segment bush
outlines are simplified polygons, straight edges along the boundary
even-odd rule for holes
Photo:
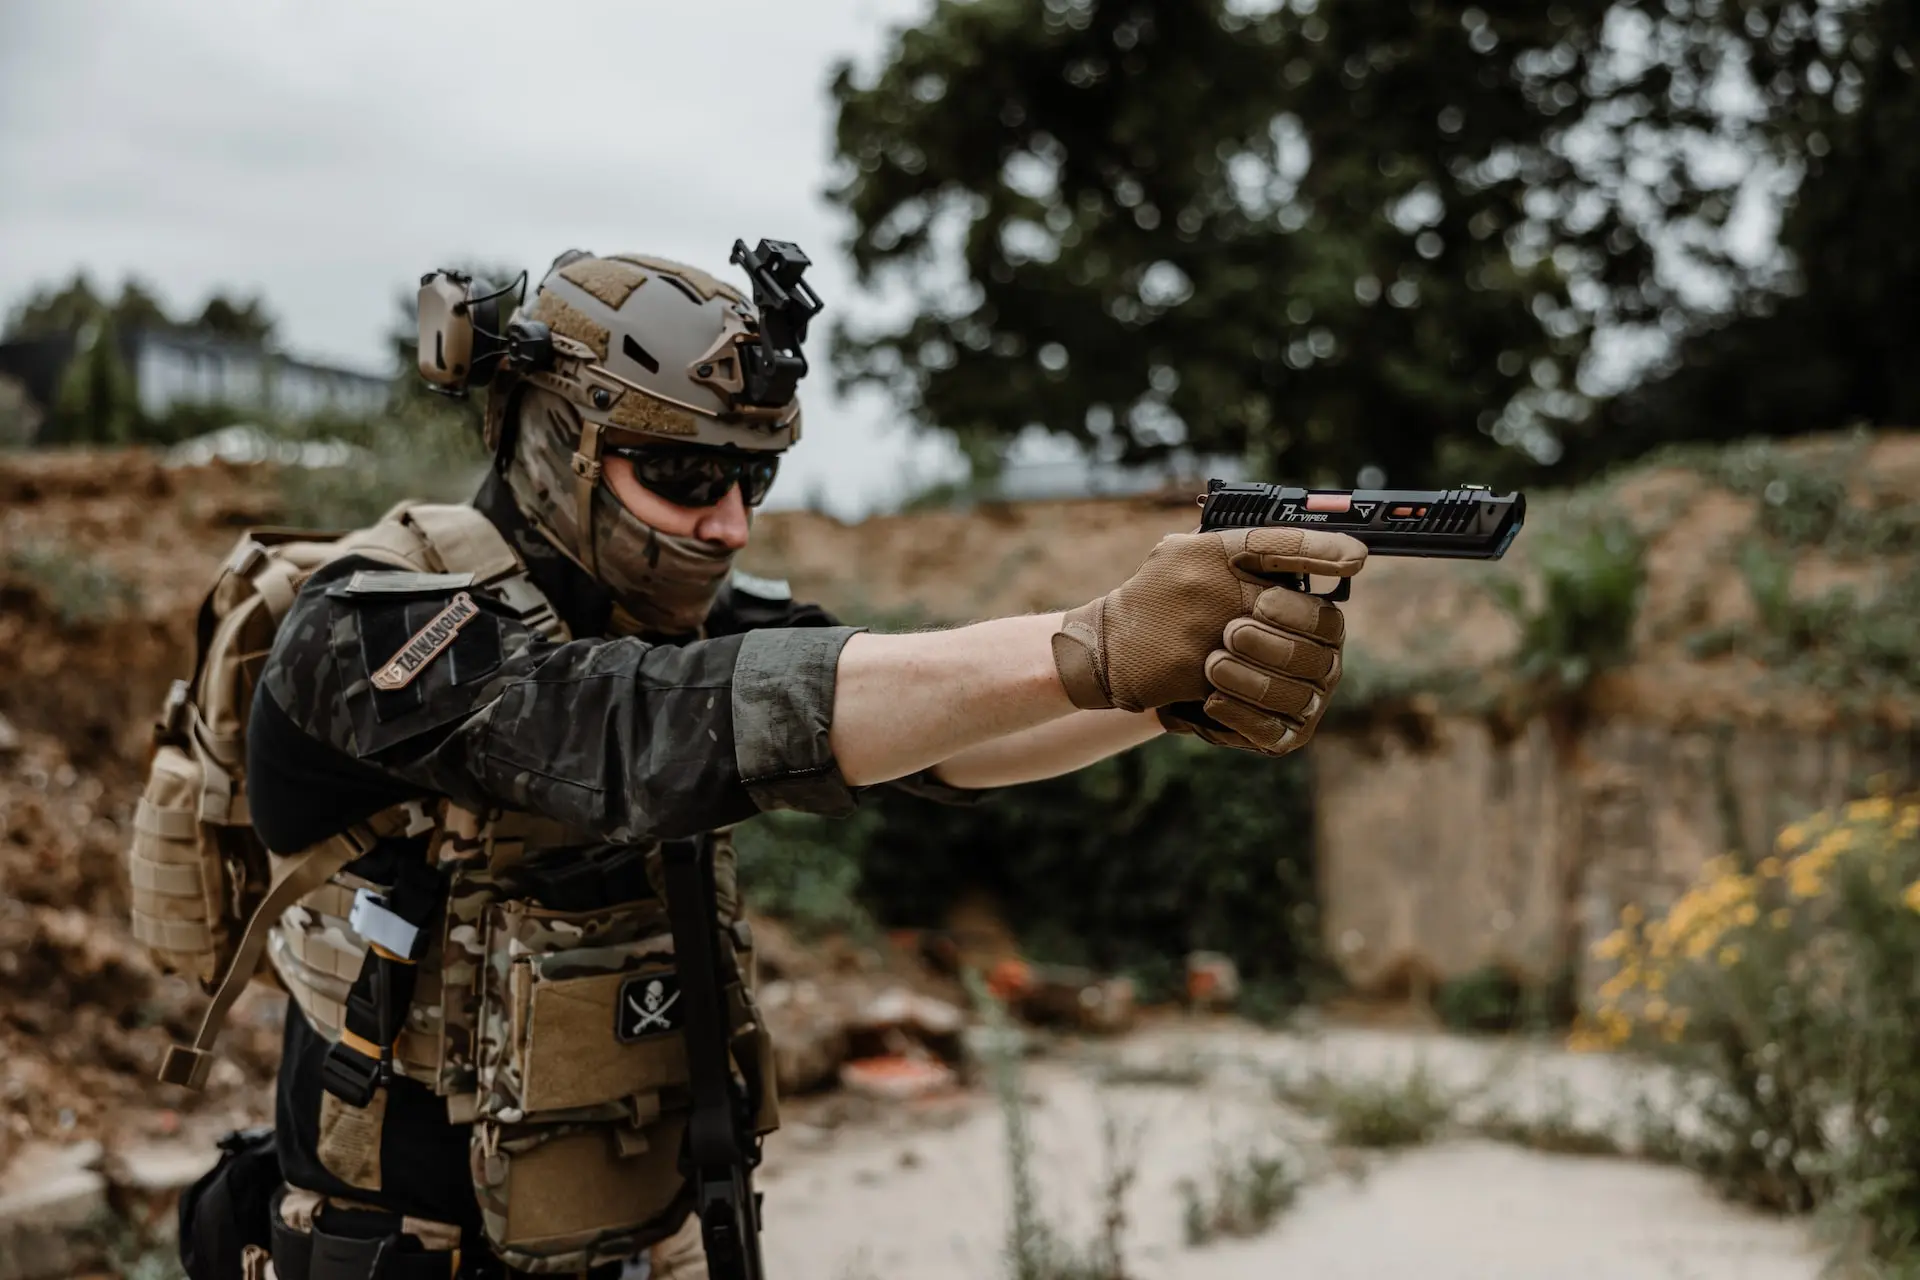
[[[342,441],[355,451],[343,465],[313,468],[286,466],[279,473],[281,521],[298,527],[347,530],[371,524],[398,501],[408,498],[441,502],[463,502],[472,497],[484,475],[487,459],[477,428],[465,413],[433,406],[415,406],[371,420],[322,419],[297,427],[276,427],[277,432],[297,439]]]
[[[1148,1000],[1175,996],[1184,986],[1184,956],[1195,949],[1220,950],[1235,958],[1248,989],[1297,1002],[1316,971],[1309,786],[1305,760],[1272,760],[1171,736],[1061,778],[1001,790],[970,806],[949,806],[886,790],[869,793],[859,819],[847,823],[794,815],[742,827],[743,877],[750,897],[772,910],[845,892],[890,926],[940,927],[950,906],[969,890],[984,890],[1002,904],[1008,923],[1034,958],[1128,973]]]
[[[1920,1181],[1912,1157],[1920,1141],[1920,898],[1920,799],[1878,796],[1783,829],[1775,853],[1749,869],[1721,857],[1663,917],[1647,922],[1630,906],[1620,929],[1596,945],[1596,954],[1620,965],[1574,1036],[1579,1047],[1646,1046],[1689,1070],[1700,1129],[1683,1156],[1733,1195],[1784,1211],[1825,1210],[1851,1224],[1850,1237],[1881,1262],[1920,1261]]]
[[[141,601],[137,585],[103,563],[60,544],[46,542],[28,542],[0,553],[0,584],[9,579],[26,586],[66,628],[109,621],[133,612]]]
[[[1516,675],[1555,696],[1577,696],[1600,671],[1625,661],[1630,653],[1632,636],[1645,583],[1644,540],[1625,520],[1613,515],[1585,521],[1576,515],[1571,529],[1540,539],[1532,549],[1539,579],[1538,598],[1530,598],[1512,578],[1494,584],[1495,599],[1515,618],[1521,633],[1516,658]]]
[[[1434,1139],[1452,1123],[1465,1095],[1446,1089],[1422,1058],[1404,1073],[1376,1077],[1336,1074],[1318,1070],[1301,1079],[1283,1075],[1272,1081],[1276,1098],[1284,1104],[1329,1121],[1329,1139],[1337,1146],[1388,1149],[1421,1145]]]

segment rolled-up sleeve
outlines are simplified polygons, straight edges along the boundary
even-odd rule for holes
[[[789,809],[842,817],[856,808],[854,796],[843,780],[829,744],[839,658],[846,643],[860,628],[836,626],[799,629],[756,630],[742,637],[731,690],[735,762],[746,790],[760,810]]]

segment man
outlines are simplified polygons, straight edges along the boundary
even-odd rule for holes
[[[735,1066],[761,1098],[754,1129],[775,1126],[765,1040],[751,1006],[751,938],[742,925],[726,828],[767,808],[847,814],[865,788],[887,784],[942,796],[1058,775],[1172,730],[1275,755],[1308,740],[1339,677],[1340,612],[1317,597],[1266,585],[1281,573],[1354,574],[1365,548],[1341,535],[1276,530],[1169,537],[1119,589],[1068,613],[1005,618],[940,632],[874,636],[730,570],[799,424],[797,279],[748,259],[763,306],[704,272],[654,258],[563,254],[503,335],[485,328],[483,300],[436,277],[423,292],[423,371],[453,385],[492,365],[487,431],[497,464],[469,508],[421,508],[362,535],[300,586],[265,664],[248,727],[246,786],[254,829],[281,861],[381,814],[409,813],[277,923],[268,952],[291,1000],[278,1088],[274,1267],[290,1280],[356,1280],[369,1275],[611,1274],[650,1249],[656,1274],[705,1275],[680,1165],[688,1084],[673,942],[661,904],[661,843],[711,833],[722,953],[741,977],[728,991]]]

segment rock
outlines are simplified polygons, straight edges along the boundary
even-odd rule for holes
[[[1136,1010],[1134,986],[1130,979],[1105,977],[1093,971],[1072,966],[1016,964],[1002,964],[989,982],[997,978],[1001,986],[995,990],[1019,1018],[1040,1025],[1066,1026],[1079,1031],[1108,1034],[1123,1031],[1132,1025]]]
[[[19,751],[22,741],[19,732],[15,727],[4,715],[0,715],[0,755],[11,755]]]
[[[1197,951],[1188,955],[1186,963],[1186,984],[1188,1001],[1195,1009],[1216,1010],[1231,1008],[1238,1000],[1241,988],[1237,965],[1230,957],[1217,952]]]
[[[1767,855],[1779,826],[1849,797],[1857,780],[1879,773],[1906,780],[1915,772],[1900,738],[1880,746],[1839,735],[1678,728],[1613,719],[1591,726],[1571,751],[1541,719],[1510,735],[1479,719],[1456,717],[1436,720],[1423,743],[1389,733],[1330,732],[1317,736],[1314,805],[1324,944],[1343,975],[1360,993],[1390,995],[1413,979],[1445,982],[1496,966],[1543,987],[1572,969],[1583,1005],[1610,972],[1586,948],[1614,928],[1625,905],[1660,914],[1687,888],[1709,858],[1729,851],[1750,862]]]
[[[843,1087],[854,1093],[889,1101],[903,1101],[925,1097],[951,1090],[957,1083],[956,1073],[942,1063],[901,1055],[851,1060],[841,1065],[839,1075]]]
[[[833,1083],[838,1067],[848,1054],[848,1025],[853,1014],[842,1002],[829,1000],[815,982],[784,980],[767,983],[755,997],[774,1041],[778,1088],[783,1097],[806,1093]]]
[[[94,1168],[102,1156],[99,1143],[85,1142],[64,1148],[34,1143],[22,1149],[0,1178],[0,1280],[40,1280],[77,1274],[99,1263],[101,1247],[84,1233],[109,1207],[107,1179]]]
[[[897,987],[887,989],[867,1002],[851,1025],[859,1030],[875,1030],[891,1027],[899,1027],[926,1037],[947,1037],[957,1035],[965,1024],[966,1016],[959,1008],[947,1002]]]

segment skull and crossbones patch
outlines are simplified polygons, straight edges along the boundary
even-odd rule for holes
[[[636,974],[621,984],[616,1012],[615,1038],[623,1044],[681,1029],[680,991],[677,974],[668,973]]]

